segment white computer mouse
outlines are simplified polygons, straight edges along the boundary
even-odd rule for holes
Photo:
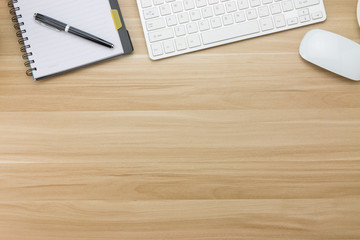
[[[316,29],[308,32],[303,39],[300,46],[300,55],[306,60],[325,69],[355,81],[360,81],[360,45],[357,43],[351,40],[336,34],[324,30]]]

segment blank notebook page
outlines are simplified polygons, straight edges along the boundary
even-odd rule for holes
[[[19,0],[13,6],[21,8],[16,12],[23,17],[18,20],[25,23],[20,29],[27,31],[22,36],[29,38],[25,43],[31,47],[27,51],[34,54],[28,58],[35,61],[30,67],[38,69],[32,72],[35,79],[62,72],[123,54],[124,52],[117,30],[115,28],[111,13],[111,8],[108,0],[94,0],[90,1],[86,0]],[[43,14],[101,38],[115,45],[113,49],[100,45],[68,33],[56,31],[52,29],[39,24],[34,19],[34,13]]]

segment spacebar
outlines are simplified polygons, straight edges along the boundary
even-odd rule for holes
[[[228,27],[225,27],[214,30],[209,31],[202,33],[203,44],[209,44],[225,40],[243,36],[260,32],[260,30],[257,19],[256,21],[252,21],[240,24],[236,24]]]

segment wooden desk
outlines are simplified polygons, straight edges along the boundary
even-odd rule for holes
[[[244,239],[249,240],[278,239],[360,239],[360,85],[327,72],[305,62],[299,57],[298,48],[303,35],[311,29],[320,28],[337,32],[360,43],[360,32],[355,19],[356,0],[325,0],[328,18],[325,23],[156,62],[152,62],[148,58],[135,0],[119,0],[136,50],[133,55],[60,76],[47,81],[34,82],[23,74],[25,70],[5,0],[0,8],[0,240],[103,240]]]

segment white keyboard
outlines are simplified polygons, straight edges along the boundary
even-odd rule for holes
[[[150,58],[156,60],[225,44],[304,26],[324,21],[326,16],[323,0],[137,0],[140,14]]]

